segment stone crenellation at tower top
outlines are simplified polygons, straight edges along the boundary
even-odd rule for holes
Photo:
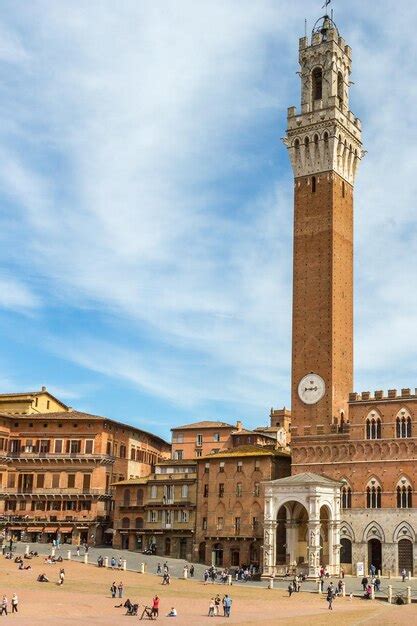
[[[301,104],[299,112],[295,106],[288,108],[288,128],[284,142],[287,146],[295,178],[312,175],[333,170],[352,186],[363,152],[361,138],[361,121],[349,110],[349,98],[352,57],[351,49],[339,34],[336,24],[326,15],[316,23],[311,39],[302,36],[299,43],[299,56],[301,91]]]

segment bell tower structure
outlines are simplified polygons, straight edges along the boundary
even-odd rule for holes
[[[293,445],[299,437],[324,435],[347,418],[349,394],[353,387],[353,192],[356,171],[363,155],[361,139],[361,123],[349,109],[349,96],[351,65],[351,50],[340,35],[334,22],[327,14],[316,23],[310,40],[306,37],[301,38],[299,44],[299,56],[301,88],[301,108],[297,111],[295,106],[288,109],[288,127],[284,142],[287,146],[294,175],[294,248],[293,271],[292,368],[291,394]]]

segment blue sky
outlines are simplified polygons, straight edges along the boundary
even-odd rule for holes
[[[0,220],[0,385],[2,392],[35,389],[44,385],[73,407],[130,422],[169,438],[169,427],[199,419],[243,420],[249,426],[267,422],[270,407],[289,405],[291,285],[292,176],[283,144],[287,106],[299,104],[297,49],[306,16],[310,31],[323,2],[271,0],[179,0],[36,2],[3,2],[0,29],[0,189],[1,203]],[[355,387],[357,391],[417,386],[417,296],[416,115],[417,70],[414,25],[417,20],[416,3],[380,1],[373,12],[359,0],[334,1],[336,23],[353,50],[351,108],[362,119],[366,154],[356,185],[355,242]]]

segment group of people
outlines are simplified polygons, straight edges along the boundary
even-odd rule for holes
[[[170,583],[170,578],[169,567],[167,562],[164,563],[163,567],[160,566],[162,565],[158,562],[156,571],[157,575],[162,576],[162,585],[169,585]],[[194,574],[194,567],[193,569],[193,576]],[[188,566],[187,568],[187,573],[188,571]]]
[[[122,570],[123,568],[123,561],[121,557],[117,560],[116,559],[114,556],[111,558],[110,565],[112,570],[116,569]],[[101,559],[104,557],[98,557]],[[103,559],[103,563],[104,565],[104,561]]]
[[[365,599],[371,599],[372,595],[372,591],[380,591],[381,581],[379,577],[374,574],[370,574],[370,579],[366,576],[362,577],[361,584],[362,585]]]
[[[114,598],[118,595],[119,599],[123,597],[124,586],[122,581],[121,580],[117,586],[115,581],[111,584],[110,590],[112,598]]]
[[[3,596],[0,602],[0,615],[4,615],[2,614],[8,615],[8,611],[9,603],[8,599],[6,595],[3,595]],[[17,613],[18,611],[18,597],[16,593],[13,593],[11,600],[11,603],[12,613]]]
[[[296,574],[291,582],[289,583],[288,588],[289,595],[291,598],[292,593],[296,592],[300,592],[301,586],[301,581],[302,583],[304,579],[305,581],[305,577]]]
[[[230,617],[232,602],[231,597],[227,594],[225,594],[222,601],[218,593],[216,596],[211,598],[209,604],[208,616],[212,617],[220,615],[220,605],[223,609],[223,617]]]

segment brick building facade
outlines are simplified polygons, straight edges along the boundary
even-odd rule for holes
[[[115,484],[115,534],[113,542],[114,547],[140,551],[151,548],[155,554],[191,560],[193,555],[194,537],[196,518],[196,492],[197,486],[196,461],[167,460],[156,464],[154,472],[145,478],[122,481]]]
[[[151,472],[156,462],[169,457],[171,446],[160,438],[130,426],[105,418],[68,409],[64,411],[39,413],[27,410],[23,413],[0,413],[0,516],[2,528],[17,539],[49,541],[56,538],[62,541],[103,543],[109,536],[104,533],[111,524],[113,513],[113,497],[111,485],[114,481],[146,475]]]
[[[211,563],[217,566],[261,565],[262,557],[264,503],[262,481],[285,477],[290,473],[290,453],[284,449],[246,444],[198,459],[198,480],[197,503],[196,534],[194,559],[204,563]]]

